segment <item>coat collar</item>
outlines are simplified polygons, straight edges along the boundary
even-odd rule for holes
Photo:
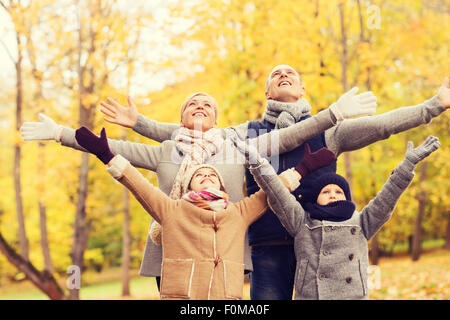
[[[341,222],[337,222],[322,220],[315,219],[311,218],[309,214],[306,215],[305,222],[306,227],[311,230],[314,229],[321,227],[328,226],[360,226],[360,222],[359,224],[361,214],[357,211],[355,209],[355,211],[350,219]]]

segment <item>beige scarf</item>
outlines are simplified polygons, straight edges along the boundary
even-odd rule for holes
[[[173,186],[169,195],[170,198],[176,200],[182,197],[182,186],[186,172],[192,167],[205,163],[210,158],[221,151],[224,141],[224,140],[219,129],[213,128],[205,132],[188,129],[182,126],[175,137],[176,147],[184,156],[177,174],[175,178]],[[155,220],[150,227],[150,237],[154,243],[160,245],[161,243],[161,226]]]

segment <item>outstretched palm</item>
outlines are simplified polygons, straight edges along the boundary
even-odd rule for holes
[[[107,98],[107,103],[102,101],[100,111],[108,117],[103,118],[108,122],[120,125],[126,127],[131,128],[135,125],[138,118],[138,113],[137,109],[135,105],[132,101],[130,97],[128,97],[128,101],[129,107],[124,107],[111,98]]]
[[[441,87],[439,88],[438,95],[437,95],[440,102],[443,107],[448,108],[450,107],[450,82],[448,77],[446,77]]]

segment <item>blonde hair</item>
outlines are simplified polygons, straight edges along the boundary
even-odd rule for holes
[[[216,100],[210,95],[206,93],[202,92],[197,92],[192,94],[191,94],[186,98],[182,104],[181,108],[180,117],[182,118],[183,113],[189,102],[194,97],[202,95],[208,97],[213,103],[214,108],[215,112],[215,119],[217,123],[218,111],[218,105]]]

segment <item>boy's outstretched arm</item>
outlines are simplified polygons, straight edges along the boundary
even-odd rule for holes
[[[308,144],[306,150],[303,160],[294,168],[287,170],[278,176],[273,168],[268,161],[260,156],[257,149],[241,140],[236,135],[231,138],[237,150],[245,157],[245,163],[255,178],[255,180],[261,188],[266,194],[268,203],[283,225],[289,233],[293,236],[298,232],[305,217],[305,211],[295,198],[291,193],[300,185],[299,180],[318,168],[331,164],[335,160],[335,156],[330,150],[323,148],[311,154]]]
[[[424,143],[416,148],[413,148],[413,144],[410,140],[408,144],[405,158],[391,173],[387,181],[374,199],[369,202],[363,209],[361,213],[361,221],[363,233],[368,240],[376,234],[376,233],[389,219],[399,198],[409,185],[414,176],[414,169],[418,163],[440,147],[439,138],[429,136]]]

